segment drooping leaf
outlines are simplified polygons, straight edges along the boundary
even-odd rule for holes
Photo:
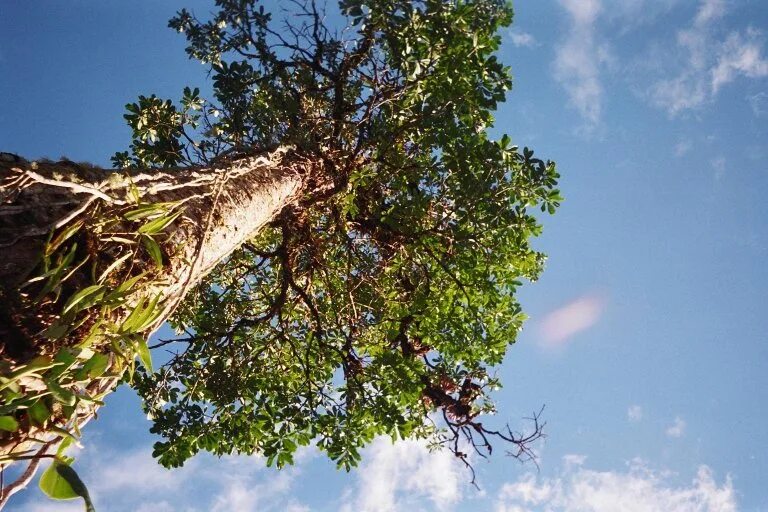
[[[159,269],[163,267],[163,258],[162,251],[159,245],[152,237],[148,236],[142,236],[142,242],[148,253]]]
[[[39,481],[39,487],[46,495],[53,499],[62,500],[74,499],[79,497],[84,500],[86,512],[96,512],[91,499],[86,487],[76,472],[70,465],[54,460],[50,466],[43,473]]]
[[[153,372],[152,357],[146,341],[144,338],[139,338],[136,343],[138,355],[142,363],[150,374]]]

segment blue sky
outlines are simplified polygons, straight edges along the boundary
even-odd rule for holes
[[[152,462],[149,426],[130,390],[118,391],[86,431],[77,464],[101,511],[284,510],[294,511],[482,510],[495,511],[768,511],[768,312],[765,296],[768,286],[768,166],[768,11],[763,0],[517,0],[515,26],[505,33],[501,59],[513,66],[516,86],[498,113],[495,130],[559,163],[566,202],[556,216],[545,218],[545,233],[536,245],[550,256],[543,279],[524,288],[521,299],[532,319],[498,372],[506,386],[498,395],[500,415],[514,424],[546,403],[547,440],[538,447],[540,471],[498,454],[489,463],[478,461],[480,493],[468,485],[469,475],[446,454],[427,454],[419,444],[375,441],[359,470],[345,475],[311,449],[303,452],[296,467],[283,472],[267,469],[257,457],[224,458],[197,457],[181,470],[168,472]],[[185,58],[183,39],[164,26],[176,8],[191,4],[204,13],[209,3],[203,0],[174,3],[149,0],[89,2],[84,0],[23,2],[11,0],[0,5],[0,149],[29,157],[66,157],[107,165],[112,152],[126,148],[130,134],[122,119],[124,104],[145,93],[177,99],[185,85],[205,87],[204,67]],[[48,502],[32,489],[11,506],[26,512],[81,510],[81,504]]]

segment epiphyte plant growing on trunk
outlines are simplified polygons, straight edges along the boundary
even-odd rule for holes
[[[0,164],[0,302],[0,464],[30,460],[30,467],[3,493],[0,504],[28,482],[42,457],[55,459],[40,485],[53,497],[89,497],[63,452],[120,380],[136,388],[161,440],[153,453],[165,467],[178,467],[201,449],[218,454],[261,452],[271,466],[290,464],[297,447],[313,443],[346,470],[360,461],[359,449],[379,435],[429,439],[468,464],[469,451],[490,454],[494,439],[522,458],[542,432],[536,415],[528,433],[486,426],[485,415],[495,411],[488,392],[501,385],[492,374],[526,319],[514,296],[523,279],[536,280],[545,259],[529,243],[542,229],[531,211],[553,212],[560,202],[555,165],[511,144],[509,136],[491,140],[492,113],[511,86],[510,70],[497,60],[498,30],[512,22],[512,9],[502,0],[343,0],[336,6],[301,0],[282,3],[271,13],[255,0],[216,0],[216,10],[204,20],[183,9],[168,24],[188,38],[188,55],[210,66],[213,95],[205,99],[198,89],[185,88],[179,104],[148,95],[127,106],[126,119],[134,132],[130,149],[112,157],[117,170],[105,170],[71,162],[30,162],[6,153]],[[148,345],[148,336],[168,320],[179,336]],[[153,368],[150,350],[162,346],[172,354],[159,368]]]

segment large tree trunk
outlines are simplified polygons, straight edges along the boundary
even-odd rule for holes
[[[131,306],[142,297],[161,296],[162,312],[141,334],[147,336],[165,321],[187,292],[215,266],[277,216],[286,205],[297,202],[316,163],[301,157],[293,150],[282,148],[269,153],[237,159],[207,168],[117,172],[66,162],[31,163],[6,156],[0,163],[0,376],[7,376],[43,353],[52,356],[61,346],[73,348],[88,331],[82,328],[69,332],[65,340],[50,342],[41,333],[56,315],[47,310],[60,307],[75,293],[91,283],[83,267],[82,276],[74,275],[56,298],[40,309],[32,307],[28,295],[19,292],[19,287],[40,273],[40,259],[52,232],[59,232],[80,221],[93,226],[94,215],[106,218],[130,210],[138,197],[141,204],[174,203],[174,211],[181,214],[163,230],[161,241],[164,265],[158,273],[148,251],[134,251],[130,257],[149,261],[130,261],[130,269],[155,269],[153,276],[123,309],[110,313],[116,322],[128,315]],[[26,425],[24,413],[16,411],[16,416],[23,427],[16,433],[0,431],[0,456],[30,450],[29,437],[50,433],[44,428]],[[83,233],[79,251],[85,252],[89,267],[101,269],[114,263],[117,254],[108,250],[93,251],[89,233]],[[116,382],[103,379],[82,391],[108,391]],[[76,413],[74,419],[81,422],[92,415],[95,406],[80,404],[83,410]],[[92,349],[108,353],[110,345],[97,343]],[[136,231],[136,224],[126,223],[120,229]]]

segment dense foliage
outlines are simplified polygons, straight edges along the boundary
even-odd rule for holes
[[[158,343],[173,353],[155,373],[144,371],[133,379],[163,440],[154,451],[165,466],[178,466],[201,449],[216,453],[259,452],[279,466],[290,462],[297,447],[313,441],[342,467],[358,463],[359,448],[376,436],[425,437],[446,446],[466,461],[462,440],[486,453],[493,438],[512,444],[512,453],[520,456],[540,433],[538,423],[526,435],[487,427],[480,419],[495,410],[488,393],[499,385],[490,368],[500,363],[526,319],[514,297],[521,280],[536,280],[545,259],[528,242],[541,231],[532,209],[552,213],[560,200],[555,165],[513,145],[506,135],[497,141],[489,139],[493,111],[511,86],[510,70],[498,61],[499,29],[511,23],[512,10],[503,0],[342,0],[338,8],[307,1],[288,2],[271,13],[255,0],[217,0],[217,11],[204,21],[183,9],[169,24],[187,37],[189,56],[210,65],[214,96],[204,99],[197,89],[186,88],[180,106],[151,96],[129,105],[126,117],[135,134],[130,151],[114,155],[116,164],[160,167],[217,161],[282,145],[318,163],[305,196],[218,268],[188,298],[172,320],[181,338]]]

